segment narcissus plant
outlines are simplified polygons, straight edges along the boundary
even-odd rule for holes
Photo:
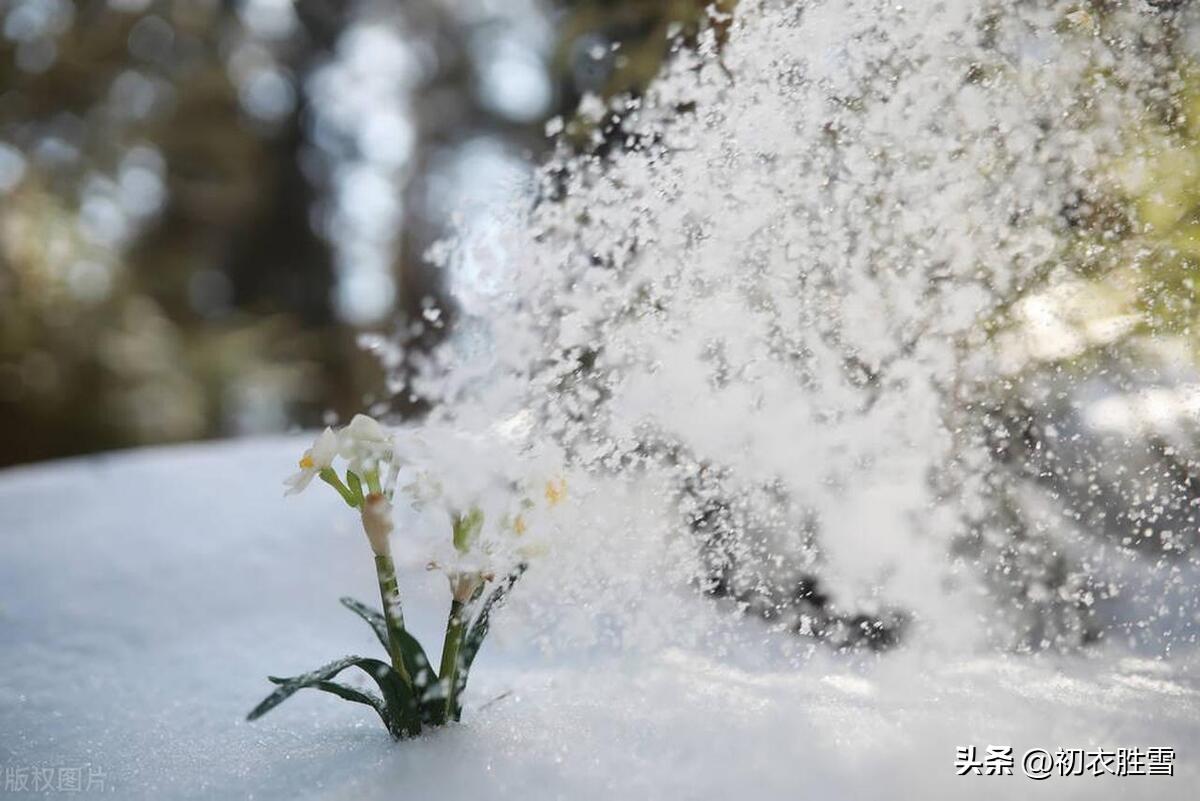
[[[249,721],[261,717],[301,689],[315,689],[374,709],[393,738],[415,737],[427,729],[461,719],[462,698],[473,663],[489,631],[491,616],[528,567],[520,560],[497,583],[487,551],[478,546],[486,515],[478,505],[449,512],[452,558],[428,566],[446,573],[451,597],[441,655],[436,670],[421,643],[406,630],[391,544],[394,492],[403,461],[387,428],[366,415],[358,415],[341,431],[324,430],[299,461],[299,471],[287,479],[288,495],[303,491],[316,476],[335,489],[346,505],[357,511],[374,558],[382,608],[376,609],[349,597],[340,602],[370,625],[387,655],[385,659],[348,655],[306,673],[290,677],[268,677],[278,687],[248,714]],[[419,508],[441,497],[439,480],[422,471],[419,480],[404,489]],[[351,667],[365,672],[379,692],[357,688],[336,679]],[[565,483],[547,487],[546,497],[556,504],[565,492]],[[345,461],[344,478],[333,466],[338,457]]]

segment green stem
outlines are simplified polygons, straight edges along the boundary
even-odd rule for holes
[[[318,475],[324,481],[334,488],[343,498],[346,503],[353,508],[360,507],[362,502],[361,493],[356,494],[342,482],[332,468],[326,467],[321,470]]]
[[[460,666],[459,654],[465,630],[463,615],[464,604],[457,600],[452,600],[444,640],[439,675],[439,679],[446,683],[446,698],[444,716],[446,721],[453,720],[456,703],[458,673]]]
[[[366,479],[369,491],[375,494],[382,494],[382,490],[379,475],[377,470],[371,470],[366,473]]]
[[[403,661],[399,635],[405,629],[400,598],[393,560],[390,555],[376,555],[375,562],[381,597],[382,605],[388,632],[389,648],[392,666],[410,688],[413,687],[413,681]]]

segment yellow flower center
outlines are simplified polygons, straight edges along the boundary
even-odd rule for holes
[[[527,525],[523,516],[521,515],[517,515],[513,523],[513,529],[517,535],[523,535],[527,529]]]
[[[547,481],[545,488],[545,496],[549,505],[553,507],[562,501],[566,495],[566,483],[564,479],[559,479],[556,481]]]
[[[300,468],[305,469],[311,469],[315,464],[310,454],[305,454],[299,461]]]

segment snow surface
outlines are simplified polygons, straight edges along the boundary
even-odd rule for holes
[[[519,596],[547,591],[534,570],[502,613],[473,673],[463,723],[411,742],[393,743],[369,711],[317,693],[301,693],[259,722],[245,723],[244,714],[270,690],[265,675],[298,673],[346,653],[379,654],[368,629],[336,603],[344,593],[375,602],[370,552],[331,492],[312,492],[284,502],[276,479],[290,471],[302,440],[287,438],[129,452],[0,472],[0,768],[91,763],[103,769],[111,798],[307,799],[612,798],[655,799],[725,798],[748,792],[758,798],[1195,798],[1200,771],[1200,659],[1185,653],[1163,662],[1104,649],[1086,656],[1022,658],[936,649],[919,641],[879,658],[845,658],[807,649],[686,590],[675,593],[678,613],[720,638],[665,640],[662,648],[576,643],[578,635],[530,617],[545,608]],[[955,777],[955,745],[1061,748],[1175,747],[1176,777]],[[432,641],[444,612],[445,585],[410,559],[401,577],[410,626]],[[645,612],[630,598],[627,620],[597,611],[609,628],[637,629]]]

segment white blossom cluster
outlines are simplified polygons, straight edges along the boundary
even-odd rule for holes
[[[288,496],[303,491],[317,476],[332,486],[349,506],[360,511],[364,530],[375,554],[391,557],[390,539],[395,528],[392,501],[398,493],[418,516],[412,526],[421,530],[404,533],[403,551],[417,551],[430,568],[445,572],[457,596],[466,576],[475,582],[545,551],[556,527],[550,512],[566,498],[567,481],[561,474],[522,457],[510,429],[474,434],[446,427],[428,426],[393,429],[360,413],[341,429],[325,428],[300,458],[298,471],[285,481]],[[335,467],[338,460],[344,461],[344,481]]]

